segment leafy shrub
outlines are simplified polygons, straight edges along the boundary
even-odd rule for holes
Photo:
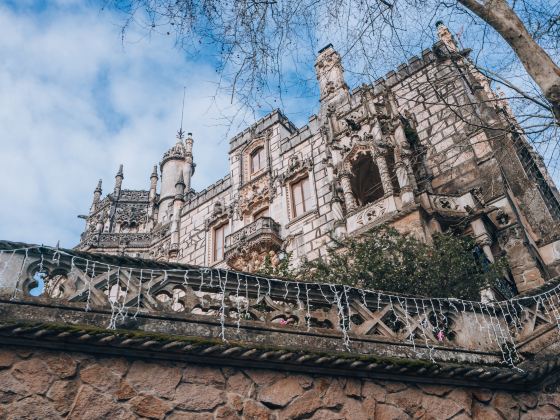
[[[401,235],[394,228],[380,226],[356,238],[345,238],[328,251],[327,257],[304,263],[296,270],[289,270],[289,257],[282,260],[282,269],[269,265],[263,274],[297,278],[302,280],[349,285],[363,288],[434,297],[451,297],[474,300],[480,300],[480,290],[493,284],[503,273],[506,267],[503,259],[491,265],[470,236],[456,236],[449,234],[434,234],[432,244],[427,244],[409,235]]]

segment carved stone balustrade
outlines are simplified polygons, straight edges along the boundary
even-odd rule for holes
[[[340,285],[301,282],[261,277],[238,272],[137,259],[127,257],[94,254],[0,241],[0,312],[6,317],[18,316],[12,309],[1,309],[2,305],[17,303],[59,308],[55,319],[63,319],[68,310],[89,313],[98,324],[102,319],[107,329],[133,328],[148,331],[150,319],[157,319],[174,333],[203,339],[219,337],[227,342],[249,342],[259,346],[301,347],[371,356],[434,360],[450,363],[518,364],[528,359],[536,347],[536,339],[555,337],[559,317],[559,301],[554,284],[547,285],[548,290],[514,300],[490,304],[452,299],[436,299],[390,294]],[[34,309],[33,316],[43,317],[41,310]]]
[[[261,267],[264,261],[265,257],[275,258],[276,252],[281,249],[282,241],[280,234],[280,226],[270,217],[260,218],[239,230],[229,235],[225,239],[225,258],[229,266],[241,271],[256,271]]]

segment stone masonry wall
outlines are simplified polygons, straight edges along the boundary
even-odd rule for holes
[[[135,360],[119,357],[102,357],[85,354],[35,350],[24,348],[2,347],[0,351],[0,419],[7,419],[147,419],[327,419],[452,419],[557,419],[560,415],[560,393],[553,387],[551,392],[516,393],[433,385],[417,385],[394,382],[325,377],[262,370],[207,367],[183,363]]]

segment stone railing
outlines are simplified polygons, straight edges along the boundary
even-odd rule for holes
[[[142,248],[149,247],[152,241],[152,233],[94,233],[83,239],[80,245],[93,245],[97,247],[114,247],[125,246],[128,248]]]
[[[279,224],[269,217],[262,217],[239,230],[229,235],[225,239],[225,246],[226,252],[231,249],[247,243],[260,237],[268,237],[275,238],[281,242],[279,232],[280,228]]]
[[[512,364],[523,358],[521,350],[534,338],[555,329],[559,318],[558,297],[555,290],[510,301],[494,303],[471,302],[452,299],[435,299],[397,295],[359,289],[347,286],[312,283],[266,278],[225,270],[196,267],[105,255],[98,255],[4,242],[0,242],[0,283],[4,296],[9,295],[10,301],[40,299],[73,305],[80,304],[86,309],[107,307],[111,314],[110,329],[126,324],[126,319],[145,313],[175,313],[195,324],[209,320],[217,325],[223,340],[235,339],[241,330],[283,331],[286,341],[291,336],[340,337],[340,349],[351,348],[360,352],[370,352],[372,343],[385,343],[392,346],[391,353],[407,357],[431,358],[436,350],[443,358],[475,361],[483,355],[486,362],[497,363],[501,361]],[[271,220],[265,219],[256,224],[262,226],[274,226]]]

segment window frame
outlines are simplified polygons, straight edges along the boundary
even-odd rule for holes
[[[290,193],[291,215],[292,219],[298,218],[304,215],[313,209],[313,204],[312,202],[313,198],[311,188],[311,181],[310,177],[307,173],[306,175],[298,178],[293,181],[289,184]],[[301,211],[298,211],[298,205],[296,202],[296,195],[300,194],[299,195],[301,200],[299,204],[301,204]],[[295,191],[299,186],[299,192]],[[308,195],[305,195],[305,190]],[[306,183],[307,191],[305,187]]]
[[[256,148],[250,152],[249,156],[250,166],[250,171],[251,175],[255,174],[261,170],[265,167],[264,163],[265,159],[265,153],[264,146],[261,145]],[[258,159],[258,167],[255,167],[255,161],[257,157]]]
[[[224,260],[225,256],[225,237],[229,234],[227,231],[229,227],[229,220],[228,222],[222,223],[218,225],[212,229],[212,262],[216,263]],[[220,232],[221,232],[221,252],[218,256],[218,246],[217,248],[218,243],[217,239]]]

